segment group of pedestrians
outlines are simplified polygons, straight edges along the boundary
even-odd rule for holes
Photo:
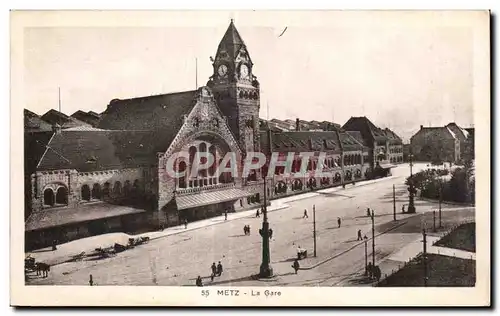
[[[223,267],[220,261],[219,261],[217,265],[216,265],[214,261],[213,264],[211,266],[211,276],[210,276],[212,283],[216,276],[221,276],[223,272]],[[196,286],[200,286],[199,287],[203,286],[203,282],[201,276],[198,276],[196,280]]]

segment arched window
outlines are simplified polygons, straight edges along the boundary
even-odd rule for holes
[[[186,176],[185,174],[178,178],[178,184],[179,188],[186,188]],[[185,171],[186,171],[187,167],[185,161],[182,161],[179,163],[178,172],[181,173]]]
[[[122,185],[120,181],[116,181],[114,184],[113,191],[113,195],[117,196],[121,195],[122,191]]]
[[[54,193],[52,189],[48,188],[44,190],[44,205],[53,206],[54,206]]]
[[[197,152],[197,150],[195,146],[191,146],[189,149],[189,161],[190,165],[192,165],[194,161],[195,156]]]
[[[56,202],[54,203],[58,204],[67,205],[68,203],[68,192],[66,188],[64,187],[60,187],[57,189],[56,196]]]
[[[207,161],[207,159],[205,156],[205,155],[207,152],[207,146],[205,142],[201,143],[199,147],[199,151],[200,155],[199,162],[200,165],[204,165]],[[202,177],[207,177],[207,169],[204,168],[199,170],[199,175]]]
[[[211,145],[209,148],[209,152],[213,158],[214,159],[212,164],[210,165],[209,170],[209,176],[214,176],[217,166],[216,161],[217,163],[217,154],[216,149],[214,145]]]
[[[82,186],[81,191],[81,196],[82,200],[90,201],[91,197],[91,194],[89,186],[85,184],[85,185]]]
[[[95,199],[100,199],[102,198],[102,194],[101,187],[99,183],[95,183],[93,186],[92,191],[92,198]]]

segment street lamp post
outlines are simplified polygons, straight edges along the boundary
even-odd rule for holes
[[[316,228],[315,211],[315,205],[313,205],[313,232],[314,248],[314,257],[316,257]]]
[[[408,213],[416,213],[416,210],[414,204],[414,196],[415,190],[413,182],[413,175],[412,171],[413,163],[413,156],[410,152],[409,156],[410,164],[410,172],[409,191],[409,200]]]
[[[267,180],[264,176],[264,196],[263,219],[262,228],[260,231],[263,240],[262,247],[262,262],[260,268],[260,272],[259,276],[262,278],[268,278],[273,276],[273,270],[270,264],[270,257],[269,234],[269,225],[267,215],[267,188],[266,184]]]

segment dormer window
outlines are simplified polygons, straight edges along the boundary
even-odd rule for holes
[[[97,158],[94,156],[92,156],[88,158],[87,159],[86,163],[89,164],[93,164],[97,162]]]

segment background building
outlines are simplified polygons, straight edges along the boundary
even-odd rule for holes
[[[458,126],[456,123],[451,123],[442,127],[425,127],[421,125],[420,129],[416,134],[411,137],[411,150],[416,160],[424,161],[457,163],[461,162],[463,158],[473,159],[474,155],[474,136],[473,129],[467,130]]]

